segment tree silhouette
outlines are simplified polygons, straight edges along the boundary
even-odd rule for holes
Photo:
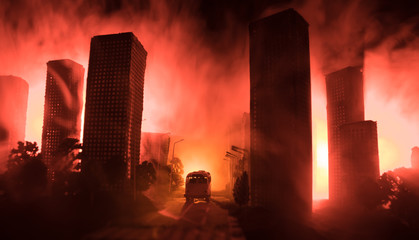
[[[6,194],[14,200],[30,200],[39,197],[45,193],[47,182],[47,169],[45,165],[41,160],[41,155],[38,151],[37,143],[28,142],[24,143],[19,141],[16,149],[12,149],[7,164],[7,171],[5,172],[6,190]]]
[[[59,145],[54,153],[51,165],[54,172],[54,180],[52,188],[54,195],[59,196],[71,196],[78,195],[81,190],[81,179],[80,173],[81,167],[82,153],[81,152],[82,146],[78,139],[74,138],[65,138]]]
[[[82,146],[78,139],[74,138],[65,138],[59,145],[54,153],[54,158],[52,162],[52,168],[57,172],[63,172],[80,171],[80,162],[82,159],[82,154],[80,151],[82,148]]]
[[[40,159],[41,157],[39,153],[38,152],[39,149],[36,142],[33,143],[28,141],[24,143],[24,142],[19,141],[18,143],[18,147],[12,149],[7,163],[7,167],[8,171],[12,171],[22,166],[28,162],[35,159]]]
[[[175,157],[175,158],[171,160],[171,172],[172,178],[171,176],[172,182],[169,184],[172,184],[171,188],[174,190],[176,190],[180,187],[184,185],[184,181],[182,176],[184,172],[183,168],[184,168],[182,161],[179,158]]]
[[[244,171],[243,174],[236,179],[233,190],[233,196],[236,203],[240,206],[246,205],[248,203],[249,199],[249,186],[248,175],[246,171]]]
[[[141,191],[145,191],[149,189],[152,184],[156,181],[156,172],[152,163],[147,161],[143,161],[140,165],[137,166],[136,177],[137,185],[137,189]]]
[[[379,182],[380,189],[383,194],[382,202],[390,211],[394,215],[406,222],[412,227],[419,228],[419,204],[418,206],[419,198],[419,174],[418,170],[412,169],[400,168],[385,173],[380,177]]]

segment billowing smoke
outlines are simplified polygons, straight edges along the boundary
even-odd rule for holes
[[[146,70],[143,131],[161,132],[184,137],[185,141],[177,147],[176,153],[184,162],[186,171],[206,168],[219,176],[223,176],[224,167],[218,163],[223,157],[225,124],[234,115],[240,116],[248,107],[247,72],[241,68],[247,63],[245,37],[240,44],[234,44],[236,39],[236,31],[218,36],[209,34],[207,24],[198,14],[200,10],[194,1],[174,3],[170,1],[142,1],[138,2],[120,1],[102,1],[97,5],[82,1],[67,3],[56,3],[56,1],[4,1],[0,10],[3,21],[0,29],[1,35],[5,36],[0,43],[2,50],[0,72],[16,74],[28,80],[30,84],[27,129],[26,135],[28,140],[40,142],[42,123],[43,96],[45,84],[46,62],[56,59],[69,58],[83,65],[87,69],[90,39],[94,35],[131,31],[137,36],[149,53]],[[215,178],[214,185],[224,186],[223,181]],[[240,36],[246,36],[244,27]],[[187,162],[192,162],[193,166],[189,166]],[[226,42],[230,42],[228,49]]]
[[[87,71],[90,38],[95,35],[131,31],[137,36],[148,52],[145,87],[143,131],[169,133],[186,139],[176,146],[176,154],[184,161],[185,171],[203,169],[213,172],[215,189],[224,187],[223,180],[218,181],[216,176],[226,176],[228,171],[222,159],[226,149],[225,134],[230,123],[249,110],[248,27],[250,21],[290,7],[296,8],[310,25],[310,43],[312,75],[314,159],[318,170],[315,174],[315,191],[327,196],[327,153],[326,108],[324,74],[351,65],[358,65],[363,62],[365,66],[366,119],[377,120],[380,140],[381,171],[408,164],[411,147],[418,144],[419,138],[412,133],[417,132],[419,116],[417,96],[419,85],[417,68],[419,47],[417,2],[413,1],[335,1],[329,0],[299,1],[276,1],[272,0],[252,1],[190,0],[184,1],[152,0],[132,1],[124,0],[78,1],[4,0],[0,7],[0,52],[0,74],[20,76],[30,83],[26,139],[40,142],[42,125],[43,97],[45,85],[46,62],[55,59],[69,58],[83,65]]]
[[[327,138],[320,132],[326,128],[325,89],[323,75],[347,66],[364,64],[365,90],[365,107],[366,119],[378,121],[378,128],[380,163],[381,172],[401,166],[409,166],[410,149],[419,142],[419,136],[415,134],[418,130],[419,111],[417,111],[419,74],[417,68],[419,61],[419,20],[418,4],[413,1],[308,1],[300,6],[300,11],[310,24],[310,30],[313,91],[313,129],[321,130],[313,134],[315,144],[322,144]],[[323,176],[326,180],[324,173],[327,160],[319,147],[314,146],[315,158],[317,162],[317,176],[315,180],[319,180],[321,184],[316,184],[318,195],[324,195],[326,185],[320,180]],[[322,103],[323,109],[319,109],[317,103]]]

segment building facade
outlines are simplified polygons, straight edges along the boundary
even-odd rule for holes
[[[5,170],[7,159],[11,149],[17,147],[17,141],[25,141],[26,116],[27,112],[28,96],[29,86],[27,82],[19,77],[13,76],[0,76],[0,173]]]
[[[252,205],[271,209],[283,217],[307,218],[311,213],[312,199],[312,150],[310,65],[308,24],[295,10],[289,9],[251,23],[249,27],[250,35],[250,82],[251,86],[250,115],[250,181],[251,201]]]
[[[45,96],[42,138],[42,154],[43,160],[48,169],[48,179],[54,182],[54,169],[61,169],[63,164],[58,158],[56,153],[59,146],[65,138],[75,138],[80,140],[81,128],[81,115],[83,107],[83,96],[84,74],[85,70],[83,66],[69,59],[61,59],[47,62],[47,70]]]
[[[161,133],[141,132],[141,148],[140,161],[142,162],[146,161],[151,162],[157,166],[164,166],[168,165],[168,158],[170,143],[170,137],[168,133]]]
[[[95,36],[91,41],[87,84],[83,143],[83,153],[85,157],[82,163],[82,174],[91,180],[91,187],[92,191],[121,192],[135,195],[135,166],[139,164],[143,102],[144,78],[147,52],[133,33],[122,33],[118,34]]]
[[[341,141],[340,148],[341,170],[341,194],[343,199],[349,204],[356,202],[361,196],[359,196],[359,192],[363,187],[377,180],[380,176],[379,163],[377,129],[377,122],[373,121],[362,121],[358,122],[348,123],[340,126]]]
[[[348,67],[326,75],[327,109],[328,140],[329,162],[329,198],[330,200],[339,202],[343,197],[342,188],[343,181],[342,176],[342,159],[340,159],[340,147],[341,137],[340,126],[344,124],[353,122],[364,121],[364,104],[363,81],[363,71],[361,67]]]

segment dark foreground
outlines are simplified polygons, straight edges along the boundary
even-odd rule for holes
[[[197,201],[193,203],[185,203],[184,197],[173,197],[165,205],[165,207],[157,212],[153,212],[131,219],[123,218],[83,237],[83,239],[87,239],[91,240],[95,239],[170,239],[174,240],[191,239],[245,239],[235,219],[229,216],[227,210],[221,208],[211,200],[209,203],[202,201]],[[215,199],[222,199],[222,197],[215,197]]]
[[[262,209],[247,207],[239,207],[222,195],[214,196],[210,202],[199,201],[187,204],[181,193],[156,203],[143,196],[139,197],[135,202],[131,201],[111,199],[97,201],[93,204],[88,204],[84,201],[45,198],[18,204],[0,200],[0,239],[81,239],[85,240],[108,239],[216,239],[321,239],[329,240],[372,239],[382,240],[401,239],[419,239],[419,230],[410,224],[390,215],[385,211],[365,211],[361,212],[342,210],[326,207],[315,212],[310,222],[302,224],[274,216],[268,211]]]
[[[70,201],[54,200],[46,198],[29,203],[21,204],[12,203],[3,201],[0,207],[1,214],[0,219],[0,239],[175,239],[245,239],[236,219],[228,215],[228,210],[222,208],[213,201],[208,202],[198,201],[190,203],[185,203],[185,198],[179,196],[166,199],[164,204],[155,204],[143,195],[135,202],[123,201],[115,199],[88,204],[76,201]],[[214,196],[219,201],[228,201],[221,196]]]

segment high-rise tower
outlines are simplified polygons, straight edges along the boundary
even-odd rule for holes
[[[340,126],[347,123],[364,121],[364,106],[363,83],[363,72],[361,67],[348,67],[326,75],[327,109],[328,140],[329,160],[329,199],[335,202],[343,199],[342,161],[340,152],[341,140],[341,131]]]
[[[11,149],[17,147],[17,141],[25,141],[25,132],[29,85],[26,81],[19,77],[13,76],[0,76],[0,172],[4,171],[8,155]]]
[[[54,181],[54,171],[60,164],[56,158],[56,151],[64,139],[69,138],[73,138],[80,139],[81,127],[81,116],[83,103],[84,66],[68,59],[49,61],[47,64],[47,71],[45,97],[44,110],[42,141],[42,146],[43,160],[48,169],[48,176],[50,181]]]
[[[341,162],[339,171],[341,183],[340,188],[340,195],[338,199],[346,202],[345,206],[347,206],[357,202],[361,196],[360,193],[364,186],[367,186],[377,180],[380,176],[379,165],[378,147],[377,128],[377,122],[373,121],[361,121],[341,125],[339,130],[341,135],[340,148],[340,158]]]
[[[82,163],[82,172],[87,178],[92,180],[94,191],[135,193],[135,166],[139,163],[143,101],[144,78],[147,52],[132,32],[97,36],[92,37],[87,82],[85,116],[83,146],[84,159]]]
[[[305,218],[311,214],[312,198],[312,148],[310,67],[308,23],[295,10],[289,9],[251,23],[249,27],[250,35],[250,81],[251,85],[250,116],[251,139],[250,148],[251,160],[250,165],[251,201],[253,205],[260,206],[273,210],[282,216],[288,217]]]

